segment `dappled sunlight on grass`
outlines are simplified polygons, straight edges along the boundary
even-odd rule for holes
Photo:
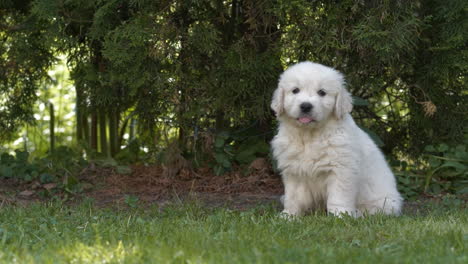
[[[103,242],[99,241],[92,245],[87,245],[81,242],[79,242],[73,245],[64,247],[59,254],[63,256],[67,263],[118,263],[123,261],[127,258],[134,258],[138,253],[138,249],[133,246],[127,246],[126,248],[120,240],[117,245],[113,245],[108,242]]]

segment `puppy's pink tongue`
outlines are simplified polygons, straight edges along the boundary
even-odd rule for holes
[[[312,118],[308,117],[301,117],[297,120],[299,120],[299,122],[305,124],[309,123],[313,121]]]

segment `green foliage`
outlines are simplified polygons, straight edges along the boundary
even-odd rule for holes
[[[410,152],[415,156],[421,153],[422,147],[431,143],[454,142],[462,137],[462,129],[466,124],[463,107],[467,99],[465,78],[467,70],[465,0],[453,0],[449,6],[443,1],[433,0],[423,4],[419,1],[291,1],[186,1],[166,2],[113,0],[109,1],[87,0],[58,2],[53,0],[36,0],[14,3],[8,0],[4,4],[8,11],[9,19],[2,19],[2,25],[8,26],[1,33],[8,40],[2,47],[2,65],[15,71],[5,71],[5,96],[19,95],[27,101],[10,100],[19,112],[14,112],[12,104],[4,113],[5,127],[14,132],[12,120],[16,123],[31,117],[31,104],[35,101],[34,93],[56,51],[67,54],[77,94],[77,131],[87,131],[82,120],[93,123],[92,113],[117,116],[122,121],[131,114],[137,116],[144,130],[161,130],[160,136],[175,128],[179,131],[182,147],[185,151],[192,143],[189,135],[194,133],[195,127],[223,129],[245,125],[256,119],[271,125],[269,102],[279,74],[285,66],[296,61],[309,59],[335,67],[345,73],[350,90],[357,96],[356,104],[369,107],[356,109],[355,113],[361,125],[382,136],[386,153]],[[95,136],[78,134],[78,140],[97,141]],[[118,148],[123,140],[101,139]],[[30,65],[37,68],[22,69],[11,67],[13,61],[24,67]],[[43,56],[31,55],[27,50],[41,50]],[[28,26],[19,31],[10,29],[23,24]],[[117,129],[125,130],[125,122],[118,122]],[[13,86],[26,87],[19,92]],[[114,126],[110,135],[117,134]]]
[[[391,162],[396,172],[400,190],[407,198],[417,197],[423,191],[428,194],[437,195],[445,193],[449,193],[461,196],[468,194],[468,152],[466,148],[468,143],[466,138],[464,144],[452,145],[445,144],[429,145],[425,147],[425,152],[418,166],[415,164],[409,165],[406,161],[396,162]]]
[[[369,106],[369,102],[366,100],[360,97],[356,96],[352,96],[353,105],[356,106]]]
[[[15,156],[11,155],[7,153],[3,153],[0,158],[0,173],[3,178],[16,178],[28,181],[38,178],[40,174],[39,168],[29,163],[28,159],[29,153],[19,150],[15,150]]]
[[[117,154],[115,158],[119,163],[128,164],[134,164],[143,160],[144,160],[145,155],[146,153],[141,150],[141,146],[138,139],[134,139],[129,141],[127,146],[124,148],[118,153]]]
[[[125,195],[124,200],[125,204],[128,204],[126,205],[132,208],[136,208],[138,205],[139,198],[137,196],[131,195]]]
[[[220,175],[232,169],[233,165],[240,165],[244,166],[249,164],[259,157],[265,157],[269,152],[270,148],[269,146],[260,135],[251,134],[253,131],[245,130],[246,131],[234,132],[221,132],[216,135],[213,146],[213,151],[214,163],[211,165],[214,170],[215,174]]]
[[[133,171],[132,170],[128,165],[111,157],[99,155],[94,157],[90,157],[90,162],[94,163],[100,167],[107,168],[113,168],[117,173],[122,174],[129,174]]]
[[[407,161],[391,160],[390,164],[392,167],[396,177],[397,182],[397,186],[399,191],[405,199],[414,199],[418,197],[422,193],[424,182],[423,172],[414,168],[414,166],[409,166]]]
[[[439,193],[443,191],[450,192],[461,195],[461,194],[468,195],[468,152],[466,148],[468,141],[463,145],[458,145],[451,147],[446,144],[439,144],[435,146],[429,144],[425,149],[425,155],[430,169],[427,172],[424,188],[425,191],[430,191],[434,193]]]
[[[21,138],[2,146],[7,150],[24,148],[29,152],[33,158],[43,156],[49,151],[51,146],[50,141],[51,126],[50,121],[52,117],[50,110],[51,103],[54,107],[55,131],[55,141],[63,145],[69,145],[75,142],[74,134],[76,125],[73,104],[75,102],[74,89],[73,85],[69,79],[69,71],[67,70],[65,56],[60,56],[58,61],[48,72],[50,82],[39,85],[40,90],[37,93],[37,100],[33,106],[33,123],[22,127],[17,131]]]
[[[79,155],[69,148],[61,146],[57,148],[51,153],[42,158],[38,158],[31,160],[27,151],[16,150],[14,155],[6,153],[2,153],[0,157],[0,178],[10,178],[28,182],[33,181],[37,181],[42,184],[51,183],[53,182],[61,184],[61,187],[68,191],[76,190],[79,186],[77,186],[78,182],[76,175],[87,163]]]
[[[33,122],[33,106],[37,98],[36,91],[42,84],[48,83],[47,76],[47,68],[53,63],[55,59],[52,52],[49,48],[52,40],[40,32],[43,31],[47,22],[30,15],[28,12],[29,6],[31,1],[1,1],[0,6],[0,90],[0,141],[5,142],[13,139],[21,125]]]

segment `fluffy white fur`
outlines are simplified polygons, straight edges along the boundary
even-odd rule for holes
[[[345,88],[343,75],[332,68],[311,62],[302,62],[290,67],[281,75],[278,86],[274,93],[271,107],[275,112],[279,121],[278,133],[271,142],[274,156],[277,160],[286,192],[283,197],[284,213],[295,216],[301,215],[310,209],[324,208],[333,215],[349,214],[355,217],[380,212],[387,214],[400,214],[403,199],[397,190],[394,176],[387,164],[383,155],[368,135],[357,126],[350,114],[352,107],[352,97]],[[304,103],[312,105],[312,109],[305,112],[301,107]]]

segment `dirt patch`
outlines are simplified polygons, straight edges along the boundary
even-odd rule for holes
[[[155,166],[136,165],[131,167],[132,173],[123,175],[111,170],[104,171],[100,169],[90,170],[82,174],[81,180],[95,186],[93,189],[83,194],[94,199],[98,205],[117,203],[121,204],[129,194],[138,197],[141,202],[148,204],[156,203],[162,204],[175,199],[197,199],[211,206],[220,206],[226,204],[231,204],[236,208],[240,208],[242,203],[248,207],[262,202],[275,201],[284,190],[279,176],[268,170],[252,170],[246,173],[239,170],[219,176],[214,174],[208,169],[191,170],[183,169],[177,175],[170,177],[165,175],[163,167]]]
[[[15,179],[0,179],[0,208],[5,205],[15,204],[16,205],[24,205],[28,204],[32,202],[39,201],[41,200],[39,196],[35,194],[32,190],[32,184],[26,184],[19,181]]]
[[[130,167],[132,173],[124,174],[119,174],[115,168],[104,168],[91,165],[82,170],[78,178],[83,191],[71,196],[58,188],[50,190],[51,185],[45,185],[34,182],[25,183],[10,179],[0,179],[0,204],[8,204],[25,205],[32,202],[45,200],[51,198],[42,194],[47,193],[57,197],[68,197],[75,201],[91,198],[98,207],[116,206],[129,206],[129,197],[136,200],[138,204],[163,206],[176,200],[189,200],[194,199],[211,207],[227,206],[237,209],[245,209],[262,204],[274,203],[278,205],[279,197],[283,191],[283,187],[280,177],[272,172],[271,168],[260,166],[254,166],[247,170],[237,169],[232,172],[222,175],[215,175],[210,169],[204,168],[196,170],[182,169],[175,175],[171,176],[166,173],[164,168],[160,166],[135,165]]]

